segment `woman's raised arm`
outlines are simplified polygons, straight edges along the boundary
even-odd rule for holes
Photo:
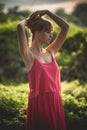
[[[25,19],[19,22],[21,23],[18,23],[17,28],[17,30],[18,40],[20,52],[21,56],[25,55],[25,54],[27,51],[27,39],[25,31],[25,27],[27,23],[27,20]]]
[[[28,67],[32,64],[33,60],[33,55],[29,48],[27,41],[27,39],[25,31],[25,27],[27,26],[28,22],[29,19],[25,19],[21,21],[20,22],[17,26],[17,30],[18,40],[20,53],[22,57],[27,68],[30,68]]]
[[[54,21],[60,28],[61,29],[59,33],[56,37],[55,39],[47,48],[48,51],[54,53],[54,54],[59,51],[59,50],[62,46],[65,40],[68,30],[69,26],[63,19],[58,16],[54,14],[49,11],[48,10],[46,14],[51,17],[51,19],[55,20]]]
[[[42,16],[46,14],[47,15],[60,27],[60,31],[53,42],[45,49],[51,53],[55,53],[54,54],[59,51],[59,50],[62,46],[66,37],[68,30],[69,26],[63,19],[49,11],[50,10],[39,10],[41,11],[37,11],[31,16],[34,17],[35,15],[39,15]]]

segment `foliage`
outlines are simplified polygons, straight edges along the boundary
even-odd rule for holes
[[[5,6],[2,2],[0,5],[0,13],[3,13],[3,11],[5,7]]]
[[[86,130],[87,126],[87,94],[87,65],[86,67],[87,61],[87,28],[82,27],[87,25],[86,18],[86,7],[87,5],[78,5],[78,6],[75,11],[71,14],[71,16],[67,14],[62,10],[55,12],[69,22],[70,26],[68,34],[65,42],[59,53],[56,55],[56,59],[59,65],[61,70],[63,91],[62,95],[65,111],[68,130]],[[8,13],[7,14],[3,13],[4,5],[0,5],[0,60],[1,58],[0,65],[0,82],[3,84],[0,84],[0,128],[4,130],[8,130],[6,129],[13,130],[24,130],[25,126],[25,121],[27,102],[27,98],[29,90],[28,89],[28,84],[13,84],[14,81],[16,83],[21,82],[26,82],[27,80],[26,70],[24,66],[23,62],[19,54],[19,53],[16,28],[18,22],[22,19],[29,15],[32,12],[28,11],[19,11],[17,6],[13,8],[8,9]],[[53,39],[54,39],[59,31],[59,29],[53,21],[52,21],[54,28]],[[72,81],[75,80],[77,81]]]
[[[86,54],[87,48],[87,29],[81,28],[73,24],[70,24],[70,28],[65,42],[59,53],[57,54],[56,58],[58,63],[61,68],[62,78],[64,80],[72,80],[76,78],[79,79],[87,80],[86,72],[87,68],[86,64],[87,60],[87,52]],[[1,82],[4,82],[4,78],[6,82],[6,78],[9,82],[19,82],[23,81],[26,82],[27,80],[26,70],[24,66],[24,64],[19,54],[19,53],[16,28],[18,21],[14,21],[16,22],[11,22],[0,24],[0,58],[2,59],[0,63],[0,70]],[[59,28],[57,28],[56,24],[53,23],[54,27],[54,36],[55,38],[57,31],[58,33]],[[9,37],[11,34],[11,38]],[[80,73],[78,76],[78,72]],[[83,66],[84,63],[84,68]],[[5,58],[2,58],[3,57]]]
[[[25,70],[24,64],[19,54],[19,51],[18,46],[16,26],[20,19],[22,19],[27,16],[32,12],[28,11],[19,11],[19,7],[17,6],[8,9],[8,13],[7,14],[3,13],[3,11],[4,5],[0,5],[0,9],[1,11],[0,16],[1,14],[0,21],[2,22],[0,25],[0,59],[2,59],[0,63],[0,78],[1,76],[0,82],[5,82],[3,81],[10,82],[21,82],[21,81],[25,82],[27,81],[26,68]],[[72,16],[65,14],[64,10],[58,10],[57,14],[61,16],[68,21],[69,21],[70,26],[68,34],[65,42],[59,53],[58,53],[56,57],[57,61],[60,66],[62,75],[62,80],[66,80],[65,79],[69,81],[75,79],[83,80],[87,80],[86,71],[87,73],[87,66],[86,68],[87,60],[87,28],[84,28],[80,26],[82,25],[77,22],[76,24],[74,21],[73,22],[74,18],[78,18],[76,14],[76,10],[80,10],[79,11],[86,5],[78,5],[76,9],[73,13]],[[56,24],[52,21],[54,28],[53,39],[54,39],[59,31],[59,29]],[[87,8],[83,8],[85,9],[81,12],[85,12]],[[5,20],[1,20],[4,18],[5,18]],[[78,23],[78,25],[77,27],[77,23]],[[83,66],[84,63],[84,68]],[[78,74],[79,71],[79,76]],[[79,7],[80,9],[78,9]],[[10,36],[12,37],[9,37]]]
[[[6,130],[8,128],[9,130],[13,129],[13,130],[17,129],[22,130],[25,128],[26,110],[28,101],[28,93],[29,91],[28,84],[12,84],[6,85],[0,84],[0,128],[3,128],[1,129]],[[65,112],[66,116],[67,126],[69,130],[72,130],[72,127],[70,126],[74,126],[77,127],[73,129],[76,130],[78,127],[78,123],[76,126],[75,123],[75,122],[79,122],[79,126],[84,120],[83,126],[82,124],[81,130],[85,129],[84,125],[86,125],[87,115],[87,95],[86,96],[87,88],[87,83],[85,83],[81,85],[79,81],[77,80],[69,83],[65,81],[63,82],[62,83],[62,95]]]
[[[25,74],[25,80],[21,75],[25,73],[26,70],[24,68],[20,70],[19,67],[20,69],[23,65],[24,67],[24,65],[21,58],[19,54],[18,44],[17,37],[16,26],[18,22],[18,21],[15,22],[10,22],[6,24],[6,23],[1,24],[0,27],[0,31],[1,29],[0,34],[0,58],[2,59],[0,63],[0,75],[1,79],[0,80],[3,81],[5,76],[6,79],[7,77],[7,81],[8,79],[10,83],[11,82],[15,79],[15,81],[21,81],[21,80],[25,81],[27,79]]]
[[[86,26],[87,26],[87,16],[86,18],[87,14],[87,3],[82,3],[77,6],[76,7],[72,14],[74,16],[78,18],[78,19],[81,23],[81,25]]]
[[[87,4],[85,1],[84,3],[80,3],[79,5],[79,3],[75,5],[77,6],[75,7],[73,12],[70,14],[66,14],[64,10],[65,9],[60,9],[56,10],[55,14],[56,13],[59,17],[60,16],[69,22],[71,22],[77,25],[85,27],[87,26],[87,16],[86,18],[87,12]]]
[[[17,84],[8,85],[10,86],[5,86],[1,84],[0,85],[0,128],[5,130],[6,129],[12,130],[11,129],[15,130],[15,129],[19,130],[24,129],[25,125],[25,121],[26,109],[27,100],[28,88],[26,84],[22,84],[18,86],[15,85]]]
[[[85,29],[79,28],[81,29],[76,29],[72,34],[74,36],[70,36],[71,34],[68,34],[67,38],[63,46],[60,51],[56,56],[56,59],[61,69],[62,76],[62,80],[65,80],[70,81],[74,79],[79,79],[80,81],[85,80],[83,81],[87,81],[87,65],[86,67],[87,61],[87,52],[86,54],[87,50],[87,29]],[[69,32],[71,33],[71,29]],[[72,28],[71,26],[70,29]],[[75,36],[74,34],[75,32]]]
[[[74,130],[72,129],[77,130],[75,129],[84,130],[82,129],[86,130],[87,126],[87,102],[86,104],[87,100],[87,84],[79,84],[81,83],[77,80],[73,81],[75,82],[71,82],[67,84],[67,82],[66,81],[62,83],[63,91],[62,95],[63,99],[64,106],[65,110],[67,125],[67,128],[70,130]]]
[[[82,84],[82,86],[78,80],[73,81],[75,82],[71,82],[67,84],[67,83],[66,81],[62,83],[62,86],[64,86],[63,89],[63,99],[66,113],[68,111],[69,111],[76,115],[79,115],[80,117],[80,120],[86,119],[87,117],[86,118],[87,114],[86,110],[87,108],[87,103],[86,105],[87,99],[87,94],[86,96],[87,88],[87,84]],[[74,120],[78,120],[79,119],[75,117],[74,116],[74,114],[71,119],[70,117],[71,121],[73,117],[74,119]],[[80,112],[84,111],[83,116],[81,116],[80,115],[81,114],[83,114]],[[67,116],[69,116],[68,114]]]
[[[10,20],[10,22],[18,20],[22,20],[24,18],[29,16],[31,12],[32,11],[26,10],[20,11],[19,8],[19,6],[15,6],[11,8],[8,8],[6,12],[7,13],[4,13],[5,5],[4,4],[0,4],[0,21],[1,23],[5,22],[9,22]]]

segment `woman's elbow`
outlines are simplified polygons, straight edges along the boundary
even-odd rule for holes
[[[69,28],[69,24],[66,24],[61,30],[64,32],[68,32]]]
[[[18,22],[17,29],[17,30],[21,30],[22,28],[21,24],[19,23]]]
[[[69,24],[66,23],[66,25],[64,29],[65,29],[67,32],[69,28]]]

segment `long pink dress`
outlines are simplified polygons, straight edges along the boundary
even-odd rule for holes
[[[28,74],[28,78],[30,86],[30,91],[28,101],[29,99],[28,104],[27,112],[26,123],[26,130],[66,130],[65,120],[64,111],[63,107],[60,92],[61,94],[60,76],[60,72],[57,62],[56,64],[56,60],[52,57],[52,62],[47,64],[41,62],[35,58],[34,63],[31,70],[30,70]]]

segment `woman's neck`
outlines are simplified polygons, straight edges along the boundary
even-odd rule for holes
[[[43,45],[38,39],[34,39],[36,40],[33,40],[31,48],[33,51],[34,52],[37,54],[42,54],[44,49],[43,50]]]

